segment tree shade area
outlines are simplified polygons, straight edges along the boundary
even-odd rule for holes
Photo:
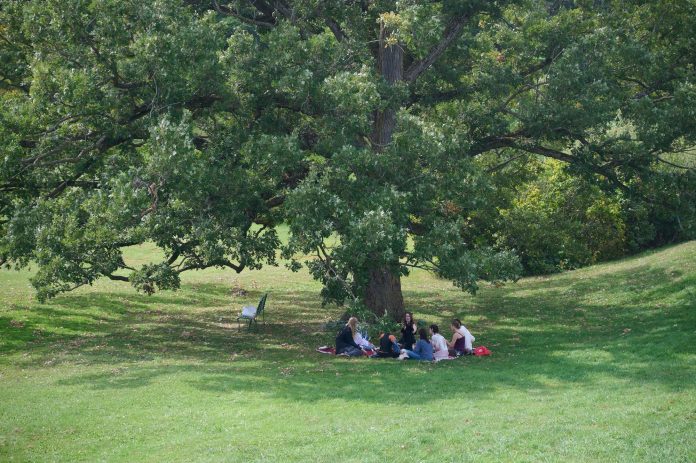
[[[376,1],[300,0],[262,1],[4,0],[0,6],[0,264],[11,267],[37,266],[32,281],[40,301],[105,278],[127,282],[145,293],[179,288],[183,272],[221,266],[239,272],[276,264],[280,251],[295,271],[306,264],[327,302],[362,304],[375,313],[397,318],[405,311],[400,279],[415,269],[425,269],[467,291],[476,292],[482,279],[495,283],[594,263],[657,245],[693,238],[696,233],[695,139],[696,135],[696,8],[692,1]],[[123,248],[151,242],[163,251],[162,260],[132,267],[123,259]],[[276,228],[287,223],[290,238],[281,243]]]
[[[438,324],[448,339],[450,318],[458,316],[493,356],[461,358],[437,363],[380,359],[334,358],[314,352],[315,347],[332,342],[336,332],[324,330],[326,320],[340,315],[342,308],[320,308],[319,284],[304,270],[293,274],[278,266],[236,275],[232,270],[210,269],[182,274],[181,291],[145,296],[122,284],[104,279],[38,304],[24,272],[0,272],[0,462],[255,462],[259,461],[380,463],[389,461],[463,462],[693,462],[696,451],[694,412],[696,405],[696,241],[625,259],[547,277],[526,278],[504,287],[483,286],[474,298],[425,271],[415,270],[402,280],[405,298],[416,319]],[[268,291],[265,328],[238,331],[234,319],[243,305],[254,304]],[[133,265],[161,258],[155,246],[126,249],[125,262]]]

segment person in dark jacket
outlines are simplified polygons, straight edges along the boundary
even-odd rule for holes
[[[355,317],[351,317],[336,338],[336,355],[353,356],[358,356],[362,355],[362,350],[356,343],[354,339],[355,334],[357,331],[357,320]]]
[[[399,356],[400,349],[396,341],[396,337],[388,333],[383,333],[380,338],[379,348],[376,354],[371,357],[376,358],[395,358]]]
[[[411,350],[416,341],[415,335],[417,328],[416,324],[413,319],[413,314],[410,312],[406,312],[404,315],[404,319],[402,323],[401,333],[402,333],[401,339],[399,341],[401,348]]]

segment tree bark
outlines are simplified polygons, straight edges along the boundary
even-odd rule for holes
[[[399,267],[397,261],[390,267],[382,267],[370,269],[369,280],[365,293],[363,302],[374,313],[379,316],[386,314],[396,320],[402,319],[404,312],[404,306],[399,273],[394,274],[391,270]],[[389,38],[392,31],[382,23],[380,27],[379,48],[377,55],[378,73],[391,85],[403,80],[404,66],[404,54],[402,46],[397,43],[390,43]],[[374,116],[373,129],[371,136],[372,149],[377,157],[390,144],[396,125],[396,108],[387,108],[382,111],[377,111]]]
[[[392,32],[382,23],[380,27],[379,47],[377,57],[378,73],[391,85],[403,80],[403,66],[404,56],[403,49],[398,43],[392,44],[389,43],[389,38]],[[376,111],[373,123],[373,131],[371,136],[372,148],[376,153],[382,152],[391,141],[396,125],[396,112],[394,108],[387,108],[382,111]]]
[[[402,320],[404,313],[404,304],[401,287],[400,276],[394,274],[387,268],[370,269],[369,282],[364,297],[364,303],[372,312],[379,316],[386,314],[395,320]]]

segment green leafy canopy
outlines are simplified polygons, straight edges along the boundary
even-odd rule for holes
[[[36,261],[39,270],[32,282],[43,299],[104,277],[127,281],[143,292],[178,288],[181,272],[215,266],[241,270],[274,264],[280,248],[293,269],[306,262],[313,276],[323,282],[326,301],[363,300],[380,268],[398,279],[412,268],[428,269],[473,293],[482,279],[497,283],[518,278],[522,269],[515,246],[534,247],[515,237],[497,235],[502,223],[514,228],[505,198],[540,159],[553,159],[565,165],[563,174],[591,183],[600,191],[618,191],[636,206],[664,183],[655,166],[669,162],[668,154],[690,149],[696,135],[694,71],[696,16],[692,2],[474,1],[255,1],[9,0],[0,5],[0,263],[22,267]],[[122,260],[122,247],[152,242],[164,251],[163,261],[133,269]],[[585,207],[587,215],[612,224],[614,202]],[[678,181],[683,191],[693,191],[693,172],[685,168]],[[282,247],[275,228],[280,223],[288,223],[290,238]],[[671,209],[673,196],[661,196]]]

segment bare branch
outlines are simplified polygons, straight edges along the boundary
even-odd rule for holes
[[[501,169],[518,159],[519,159],[527,155],[527,153],[523,153],[516,156],[514,156],[499,164],[490,168],[485,172],[489,173],[492,173]]]
[[[674,163],[666,160],[658,156],[657,159],[658,161],[676,168],[687,170],[696,170],[694,167],[685,166],[677,164]]]

